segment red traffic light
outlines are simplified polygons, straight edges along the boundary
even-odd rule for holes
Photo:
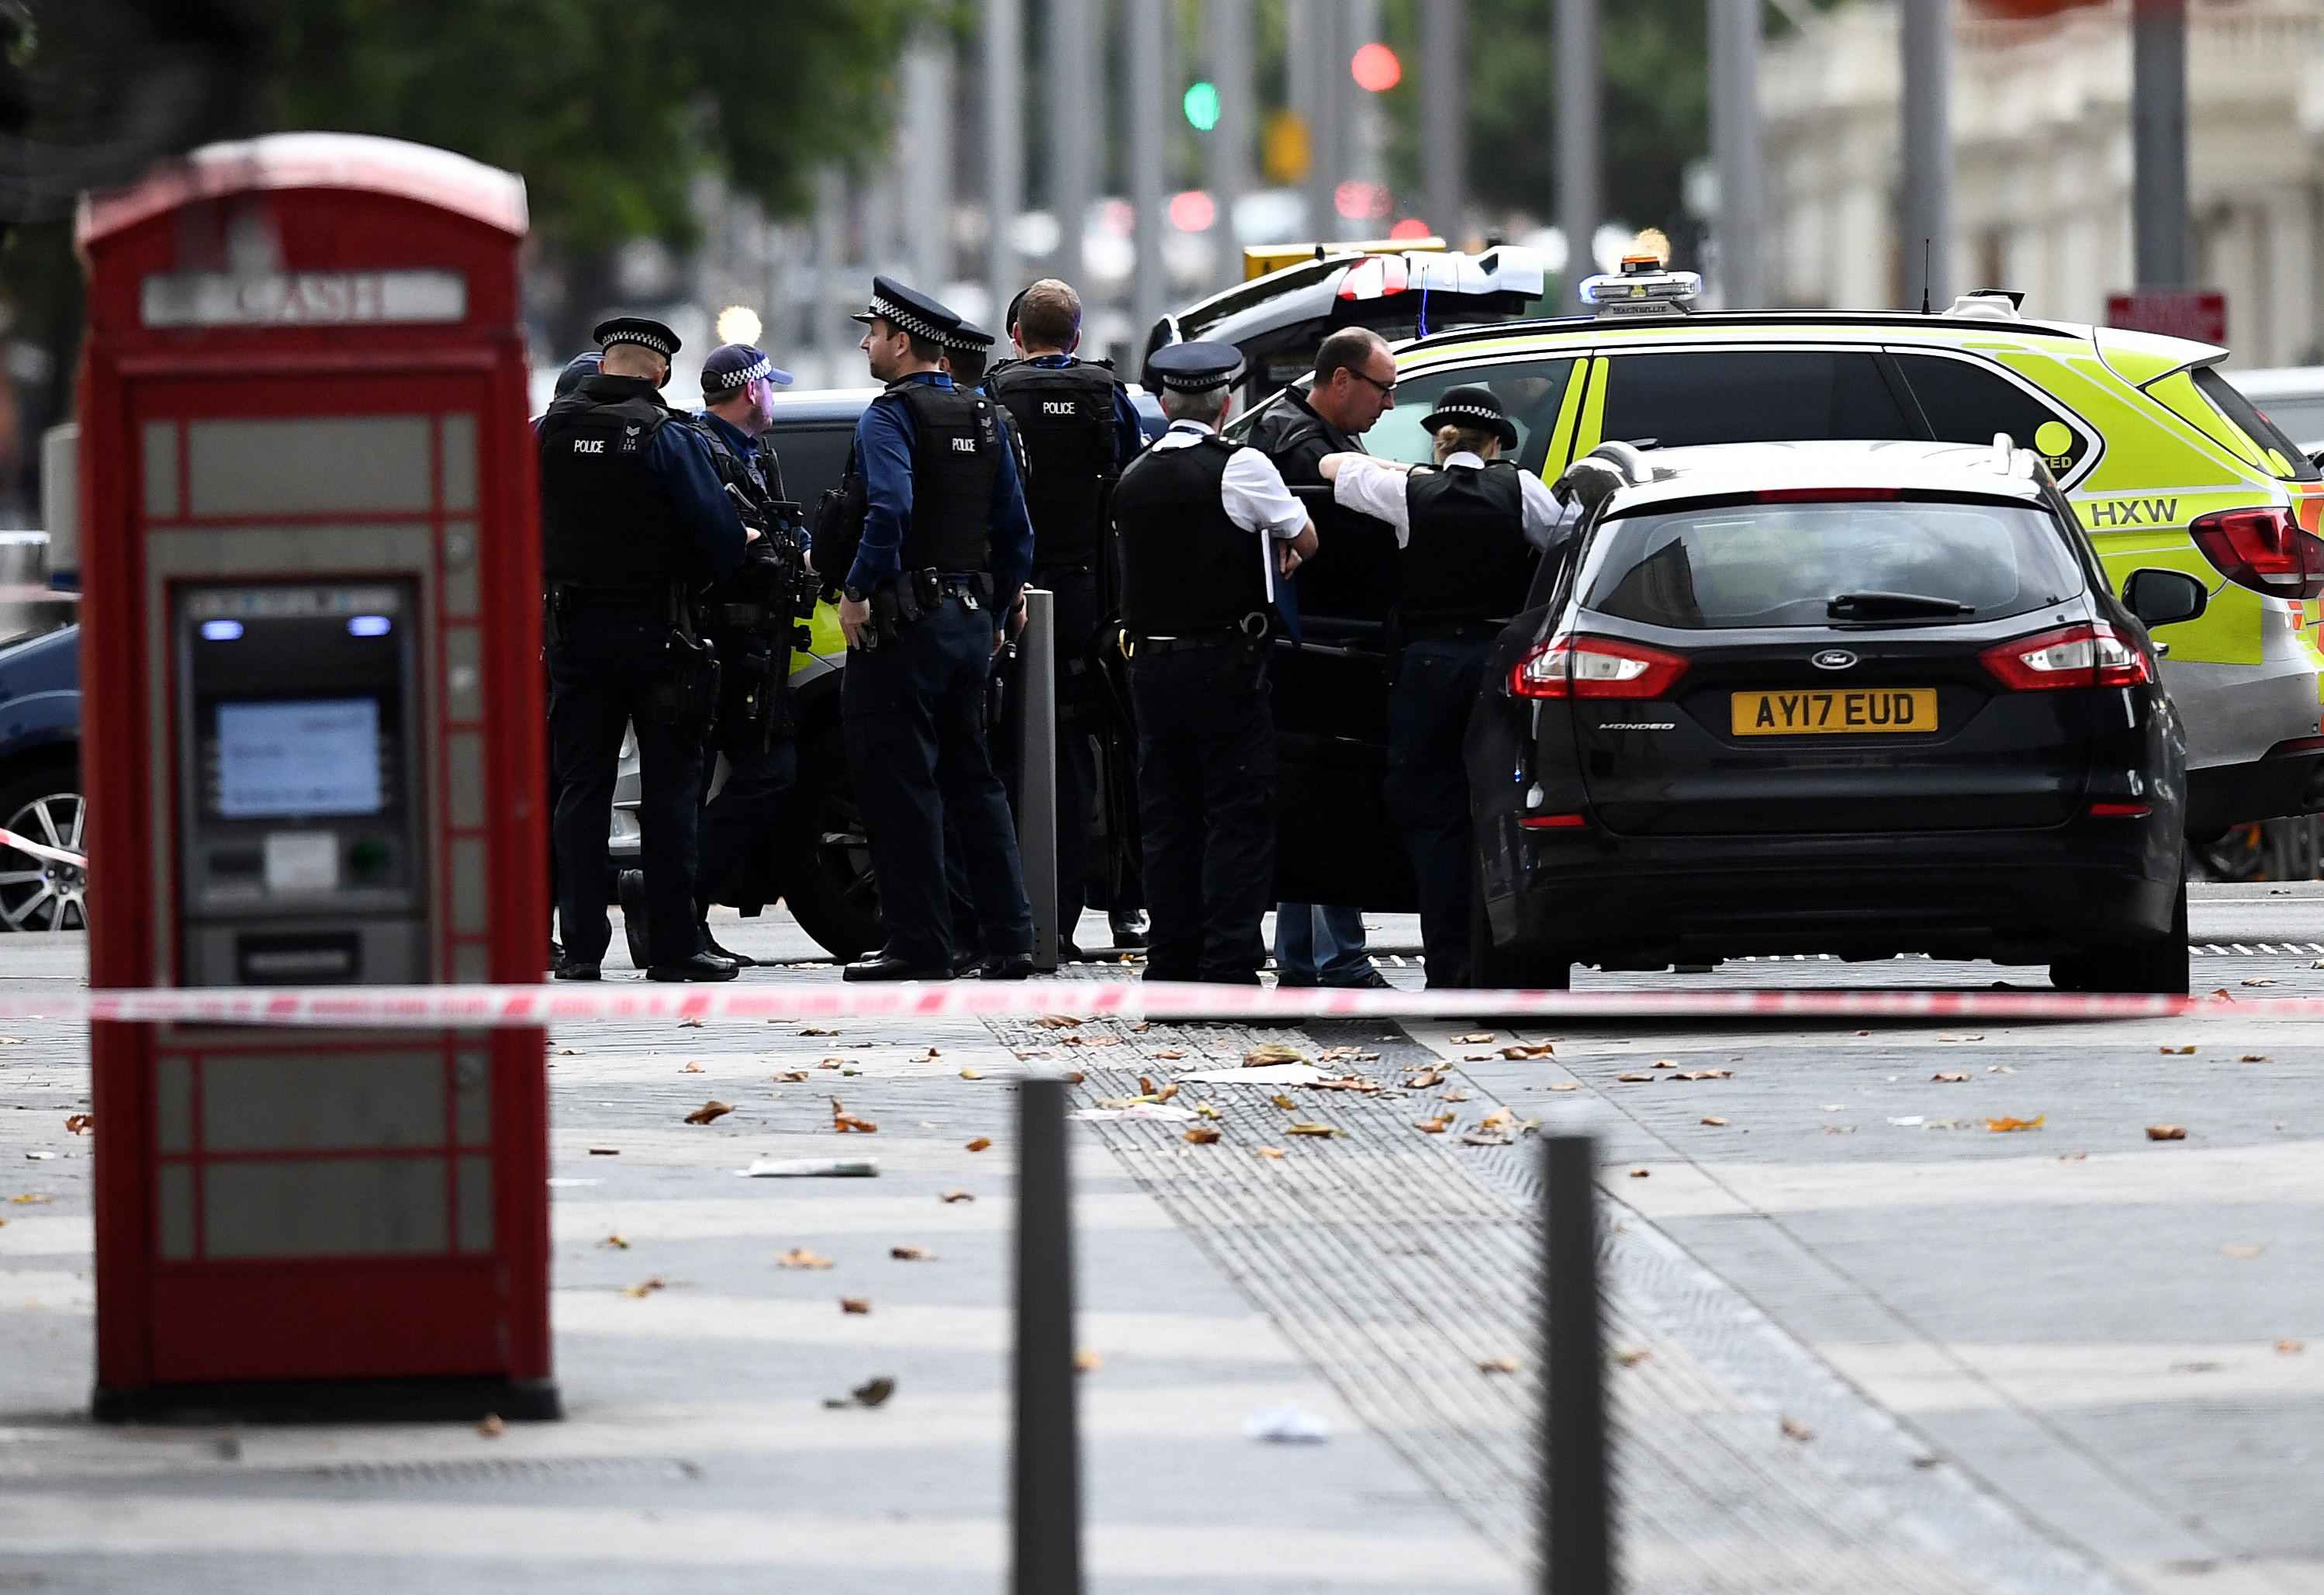
[[[1351,61],[1351,73],[1360,88],[1376,93],[1392,89],[1402,80],[1401,62],[1395,51],[1384,43],[1375,41],[1364,44],[1356,51]]]

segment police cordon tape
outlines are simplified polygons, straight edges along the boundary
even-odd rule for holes
[[[0,828],[0,845],[16,850],[34,858],[86,868],[88,863],[87,854],[36,842],[5,828]]]
[[[2254,1020],[2324,1019],[2324,998],[2236,1000],[2218,997],[1931,991],[1556,991],[1489,990],[1280,990],[1224,985],[1074,980],[1059,982],[853,985],[831,982],[706,987],[639,983],[613,989],[546,985],[488,985],[102,990],[29,996],[0,995],[0,1019],[75,1019],[115,1022],[416,1029],[530,1027],[608,1019],[719,1022],[821,1019],[1035,1019],[1049,1015],[1183,1022],[1314,1019],[1492,1020],[1757,1019],[2025,1020],[2196,1018]]]

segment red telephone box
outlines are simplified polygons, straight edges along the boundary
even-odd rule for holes
[[[528,220],[521,180],[447,152],[379,138],[298,134],[206,150],[132,189],[84,202],[77,234],[89,272],[88,330],[79,385],[84,742],[92,852],[90,977],[101,988],[534,982],[547,921],[539,532],[517,263]],[[198,1407],[555,1416],[548,1322],[545,1037],[541,1030],[387,1031],[101,1023],[91,1027],[97,1150],[97,1415]]]

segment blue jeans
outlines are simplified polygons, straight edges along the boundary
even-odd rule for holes
[[[1294,903],[1278,904],[1275,951],[1278,978],[1311,979],[1325,985],[1351,984],[1371,969],[1360,910],[1355,908]]]

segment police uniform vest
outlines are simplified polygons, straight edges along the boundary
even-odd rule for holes
[[[1054,367],[1019,361],[998,368],[987,378],[987,389],[1010,411],[1031,463],[1025,496],[1035,535],[1035,568],[1093,566],[1096,561],[1104,488],[1121,468],[1115,432],[1114,396],[1118,380],[1106,366],[1084,362]]]
[[[1536,556],[1524,536],[1522,484],[1514,465],[1495,461],[1480,468],[1460,466],[1412,474],[1406,487],[1410,538],[1401,555],[1400,613],[1407,627],[1455,623],[1512,615],[1522,607]]]
[[[901,548],[905,570],[934,568],[945,572],[982,572],[991,565],[990,515],[1003,442],[992,401],[971,391],[908,381],[887,390],[902,400],[914,428],[913,507]]]
[[[686,549],[665,488],[649,464],[652,438],[674,416],[644,379],[599,376],[585,380],[573,392],[551,404],[540,429],[544,572],[548,578],[598,588],[634,587],[647,596],[689,575]]]
[[[1308,503],[1322,544],[1315,563],[1298,573],[1298,607],[1306,614],[1385,620],[1396,582],[1394,532],[1386,523],[1327,498]],[[1342,438],[1294,392],[1269,407],[1254,426],[1247,441],[1276,463],[1288,486],[1321,486],[1320,460],[1327,454],[1361,446]]]
[[[1266,585],[1260,560],[1270,554],[1259,535],[1236,524],[1222,507],[1222,482],[1236,447],[1210,435],[1191,446],[1146,451],[1123,474],[1112,497],[1112,519],[1120,534],[1126,625],[1132,637],[1199,635],[1239,628],[1249,614],[1266,607]]]

